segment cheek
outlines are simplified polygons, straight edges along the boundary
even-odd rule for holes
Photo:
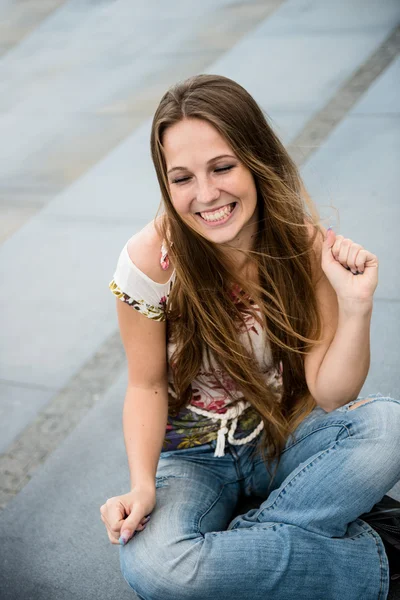
[[[258,199],[257,198],[257,191],[255,183],[252,176],[250,176],[248,184],[249,196],[249,200],[253,209],[257,206]]]
[[[240,196],[242,198],[244,206],[249,210],[253,211],[257,204],[257,192],[255,188],[253,181],[247,183],[247,185],[243,186]]]
[[[238,176],[234,182],[232,182],[236,192],[236,195],[245,200],[246,204],[254,204],[257,200],[257,196],[256,187],[252,175],[249,173],[245,173],[241,172]],[[232,192],[234,191],[232,188]]]
[[[183,190],[178,192],[171,192],[171,200],[174,207],[177,212],[182,215],[187,215],[190,211],[190,200],[187,194]]]

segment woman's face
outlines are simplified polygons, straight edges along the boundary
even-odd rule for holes
[[[198,119],[184,119],[165,130],[163,144],[167,166],[168,180],[172,202],[176,210],[187,224],[214,243],[230,243],[245,250],[251,246],[250,240],[257,227],[257,192],[253,177],[249,169],[237,158],[229,145],[213,126],[206,121]]]

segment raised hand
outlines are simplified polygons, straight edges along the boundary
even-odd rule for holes
[[[376,256],[355,242],[340,235],[336,236],[333,230],[328,229],[322,248],[321,264],[322,268],[335,291],[339,299],[360,300],[366,300],[371,299],[377,286],[378,280],[378,260]]]

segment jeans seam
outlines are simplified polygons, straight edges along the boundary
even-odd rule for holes
[[[259,527],[259,526],[255,527],[252,526],[247,528],[239,528],[236,526],[232,528],[216,532],[208,532],[212,537],[219,536],[217,535],[225,534],[229,533],[233,531],[249,531],[247,532],[256,531],[262,531],[271,529],[275,531],[279,528],[289,524],[283,523],[275,523],[268,525]],[[259,523],[256,525],[261,525]]]
[[[203,512],[201,516],[200,516],[196,525],[197,531],[197,533],[203,537],[204,537],[204,534],[200,531],[200,527],[202,519],[206,516],[219,500],[223,492],[225,487],[234,483],[238,483],[237,479],[234,480],[223,484],[218,495],[215,499],[213,503],[209,506],[205,512]]]
[[[213,536],[221,534],[228,533],[231,531],[260,531],[272,529],[275,530],[282,527],[294,527],[302,530],[310,534],[310,531],[304,527],[300,525],[295,525],[291,523],[281,522],[274,522],[273,524],[262,526],[262,522],[255,522],[250,525],[250,527],[239,527],[239,522],[237,522],[232,528],[216,532],[207,532]],[[370,537],[371,533],[369,530],[364,528],[363,531],[359,531],[359,532],[347,537],[346,539],[354,540],[360,537]],[[344,537],[335,537],[335,536],[330,539],[344,539]],[[358,523],[359,519],[358,518],[353,521]],[[325,537],[320,534],[315,534],[320,536]],[[365,525],[365,521],[361,524]],[[378,550],[379,552],[379,545]]]
[[[345,424],[342,422],[333,422],[326,425],[318,427],[319,428],[314,429],[305,435],[283,450],[282,454],[288,450],[292,448],[305,439],[311,435],[317,432],[331,427],[335,427],[340,426],[341,428],[337,435],[336,440],[337,442],[337,438],[340,434],[343,429],[347,430],[349,438],[351,435],[350,426]]]
[[[289,446],[282,451],[282,455],[287,451],[291,449],[311,435],[317,432],[331,427],[335,427],[340,426],[341,428],[338,433],[336,437],[335,444],[338,440],[337,439],[344,428],[348,432],[348,438],[352,436],[351,430],[351,426],[347,425],[342,422],[334,422],[327,425],[318,427],[319,428],[314,429],[302,437],[297,440],[290,446]],[[264,461],[261,459],[254,463],[255,467]]]
[[[301,475],[305,472],[305,470],[311,466],[331,451],[335,449],[339,441],[338,440],[331,446],[323,450],[309,462],[297,473],[289,480],[279,493],[271,505],[260,509],[259,513],[257,516],[257,520],[259,515],[264,511],[274,509],[274,507],[281,498],[281,497],[287,493],[286,488],[293,485],[293,482]]]
[[[380,588],[379,593],[378,600],[385,600],[386,596],[384,593],[384,572],[386,566],[386,574],[388,571],[388,560],[383,560],[384,558],[382,554],[382,549],[378,542],[378,537],[383,546],[383,542],[378,534],[372,527],[368,525],[368,530],[367,532],[374,540],[379,558],[380,566]],[[387,587],[390,585],[388,583]]]

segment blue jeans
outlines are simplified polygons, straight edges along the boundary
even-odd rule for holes
[[[260,455],[255,450],[255,442],[240,446],[227,443],[225,456],[214,458],[213,453],[216,443],[161,453],[156,478],[156,505],[146,529],[137,533],[126,546],[120,548],[120,564],[124,578],[142,600],[293,600],[383,600],[387,597],[389,585],[387,556],[381,538],[360,516],[371,509],[400,480],[400,401],[376,393],[364,404],[351,409],[359,398],[329,413],[318,407],[302,422],[286,444],[272,486],[268,489],[270,478]],[[235,514],[238,500],[257,496],[259,505],[244,514]]]

